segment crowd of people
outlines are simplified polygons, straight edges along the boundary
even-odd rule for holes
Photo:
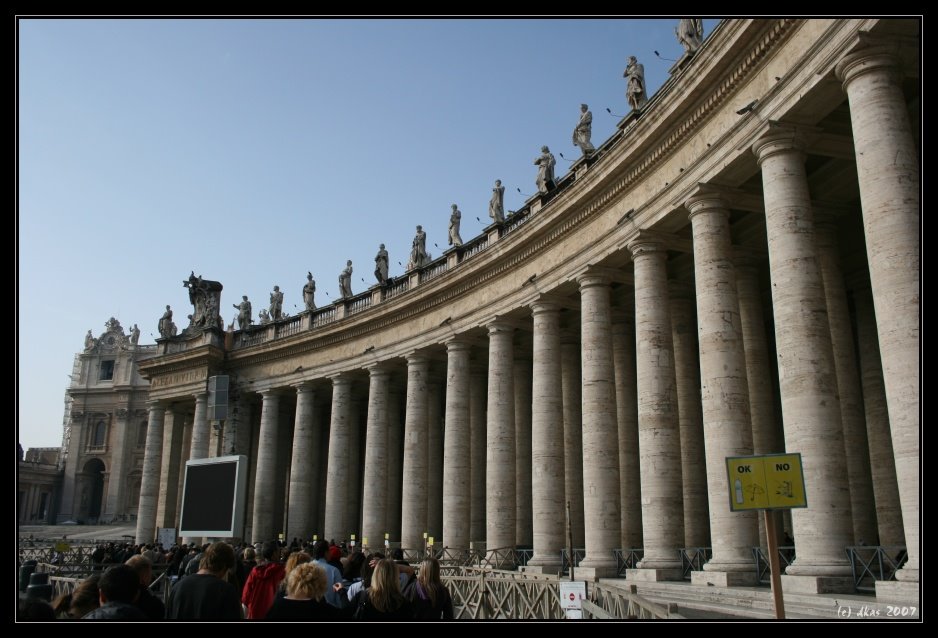
[[[416,569],[405,561],[399,549],[390,556],[347,549],[323,540],[305,544],[296,539],[288,547],[276,542],[235,547],[225,542],[174,546],[165,552],[161,545],[101,545],[92,555],[91,576],[81,581],[72,592],[56,598],[51,604],[31,598],[20,602],[19,620],[85,619],[90,620],[272,620],[379,621],[444,620],[453,618],[453,598],[441,580],[439,561],[428,557]],[[171,588],[166,604],[149,591],[155,565],[164,566]]]

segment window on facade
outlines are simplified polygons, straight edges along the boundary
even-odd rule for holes
[[[114,366],[115,362],[112,360],[105,361],[100,361],[100,371],[99,380],[112,380],[114,372]]]
[[[106,425],[104,421],[99,421],[94,428],[92,440],[92,446],[97,447],[105,446],[106,429]]]
[[[137,444],[136,442],[137,447],[144,447],[146,441],[147,429],[147,421],[142,421],[138,429]]]

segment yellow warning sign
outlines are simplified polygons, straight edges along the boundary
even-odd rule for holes
[[[731,511],[740,511],[758,509],[781,509],[807,507],[801,459],[801,454],[780,454],[726,458],[730,506]]]

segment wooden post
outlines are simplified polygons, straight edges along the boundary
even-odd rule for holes
[[[768,558],[770,567],[771,585],[773,596],[776,618],[781,619],[785,618],[783,598],[780,577],[780,562],[778,552],[778,546],[775,522],[775,514],[774,510],[767,510],[763,510],[766,533]]]

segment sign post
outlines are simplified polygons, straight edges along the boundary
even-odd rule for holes
[[[773,597],[777,619],[784,619],[784,606],[780,578],[781,567],[778,552],[778,543],[775,526],[775,509],[807,508],[801,457],[799,453],[726,458],[730,508],[733,512],[757,509],[763,510]]]

